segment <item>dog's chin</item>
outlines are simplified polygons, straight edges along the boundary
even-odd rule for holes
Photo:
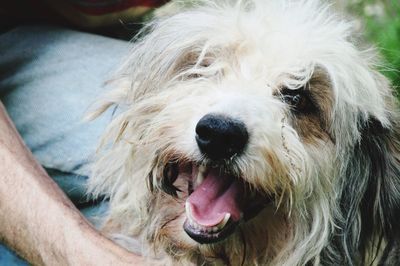
[[[219,242],[225,239],[235,232],[236,227],[242,222],[244,222],[254,217],[266,206],[270,203],[270,198],[264,193],[257,191],[239,175],[232,174],[228,167],[216,163],[208,164],[201,164],[185,161],[187,162],[180,162],[168,163],[165,167],[161,188],[164,192],[177,197],[183,197],[185,211],[184,209],[185,220],[182,228],[191,239],[200,244],[211,244]]]

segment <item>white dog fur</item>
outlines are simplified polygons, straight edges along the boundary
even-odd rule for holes
[[[142,253],[148,256],[168,257],[174,263],[245,265],[366,265],[371,262],[392,265],[400,264],[399,247],[400,195],[399,132],[397,104],[388,80],[378,72],[379,62],[374,49],[361,49],[352,23],[337,14],[329,4],[314,0],[255,0],[227,1],[203,1],[182,7],[178,13],[156,19],[144,28],[113,82],[116,88],[103,98],[96,116],[114,104],[120,109],[104,136],[89,184],[89,191],[95,195],[104,195],[110,202],[110,209],[102,230],[111,237],[122,239],[125,247],[133,249],[130,239],[139,239]],[[182,225],[187,218],[185,202],[188,197],[188,182],[196,182],[196,175],[185,167],[213,169],[218,167],[223,175],[232,175],[244,181],[251,195],[260,195],[266,199],[263,209],[249,220],[241,220],[235,231],[224,240],[209,244],[199,244],[185,233]],[[218,161],[211,159],[200,150],[196,140],[196,126],[206,114],[219,114],[242,122],[248,131],[248,141],[243,151]],[[179,172],[169,184],[166,169],[173,163]]]

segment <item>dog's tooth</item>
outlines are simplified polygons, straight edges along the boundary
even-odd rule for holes
[[[190,219],[188,220],[193,220],[192,217],[191,209],[190,204],[189,202],[185,202],[185,206],[186,216]]]
[[[194,220],[190,219],[190,223],[193,228],[196,228],[197,226],[197,224]]]
[[[190,225],[192,227],[197,230],[205,230],[205,228],[200,225],[193,219],[192,214],[191,207],[189,202],[186,202],[185,205],[185,209],[187,218]]]
[[[216,225],[218,228],[219,229],[225,228],[224,227],[229,220],[231,215],[230,213],[226,213],[223,219],[218,225]]]
[[[201,184],[203,182],[206,170],[206,166],[202,165],[200,165],[198,171],[198,173],[196,179],[194,183],[194,188],[195,188]]]
[[[197,175],[196,179],[194,183],[194,188],[198,187],[202,182],[204,178],[202,173],[199,171]]]
[[[196,223],[195,222],[195,227],[196,229],[201,231],[202,230],[202,226]]]
[[[210,229],[212,229],[212,232],[218,232],[219,230],[220,229],[216,226],[214,226]]]
[[[197,229],[198,228],[198,224],[193,220],[191,221],[192,223],[191,224],[193,228]]]
[[[223,220],[223,224],[225,225],[228,221],[230,218],[231,214],[230,213],[226,213]]]
[[[206,170],[206,166],[204,164],[200,164],[202,165],[199,165],[199,172],[200,172],[204,173]]]
[[[196,223],[194,221],[190,221],[192,222],[190,223],[193,228],[196,229],[197,227]]]

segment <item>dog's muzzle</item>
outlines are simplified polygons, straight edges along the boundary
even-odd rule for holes
[[[161,185],[163,191],[178,198],[178,191],[182,191],[182,186],[179,188],[175,186],[177,180],[187,183],[187,196],[185,204],[186,221],[183,226],[185,231],[192,239],[201,244],[205,244],[219,242],[233,233],[237,225],[243,220],[249,220],[258,214],[265,206],[271,202],[270,197],[254,188],[250,183],[246,182],[242,175],[232,170],[236,156],[241,156],[249,140],[249,134],[244,124],[240,121],[221,115],[209,114],[200,119],[196,127],[196,142],[205,158],[200,161],[181,160],[183,161],[171,160],[165,165]]]
[[[207,164],[201,163],[192,163],[191,172],[186,174],[186,177],[190,175],[188,197],[185,204],[186,214],[187,218],[184,224],[184,230],[190,237],[201,244],[218,242],[224,239],[232,233],[242,218],[249,219],[259,212],[265,205],[265,198],[256,193],[250,193],[249,184],[244,181],[242,177],[236,175],[230,172],[228,167],[222,162],[230,160],[235,156],[239,156],[244,150],[247,144],[249,137],[248,132],[243,122],[222,115],[214,114],[209,114],[201,118],[196,127],[196,140],[200,150],[208,162]],[[178,172],[182,173],[182,167]]]

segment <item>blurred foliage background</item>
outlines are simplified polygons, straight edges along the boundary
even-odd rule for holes
[[[366,33],[366,38],[377,46],[381,54],[386,61],[385,68],[383,69],[383,73],[392,80],[400,98],[400,0],[344,0],[347,10],[352,14],[359,18],[363,26]]]

